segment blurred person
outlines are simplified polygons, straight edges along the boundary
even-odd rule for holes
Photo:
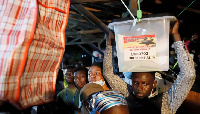
[[[84,114],[129,114],[128,105],[127,107],[127,102],[123,96],[122,93],[117,92],[113,91],[104,91],[104,89],[98,84],[92,83],[90,83],[86,85],[81,89],[80,96],[80,98],[83,105],[82,104],[82,108],[81,113]]]
[[[190,53],[194,55],[193,58],[193,59],[196,64],[195,68],[196,70],[196,78],[195,83],[199,88],[200,86],[200,40],[198,34],[194,33],[196,34],[193,34],[191,39],[192,39],[189,46],[190,52]]]
[[[73,71],[75,67],[76,66],[70,65],[68,65],[63,69],[64,75],[63,79],[64,78],[63,84],[63,88],[67,88],[68,85],[67,80],[68,75],[69,76],[73,76]]]
[[[186,38],[188,37],[184,37],[183,40],[186,48],[189,52],[189,46],[191,41],[188,39]]]
[[[66,75],[66,79],[68,84],[68,87],[65,89],[64,89],[58,94],[57,99],[58,109],[58,113],[65,112],[67,112],[69,114],[73,114],[79,110],[81,104],[79,102],[79,94],[82,87],[88,82],[87,79],[87,72],[88,72],[86,68],[82,66],[78,66],[80,67],[76,67],[73,72],[73,75],[69,74],[70,75]]]
[[[191,39],[193,39],[190,41],[189,48],[190,51],[189,52],[193,54],[194,54],[194,62],[198,65],[200,65],[200,41],[198,35],[199,34],[194,33],[196,34],[193,34]]]
[[[107,86],[105,79],[104,81],[103,73],[102,69],[103,71],[102,66],[103,66],[101,62],[94,62],[91,66],[88,71],[88,81],[91,83],[95,83],[101,85],[104,89],[105,90],[109,90],[108,84]]]
[[[130,113],[141,114],[145,114],[149,113],[158,114],[162,113],[163,114],[174,114],[180,106],[187,96],[193,84],[195,79],[195,75],[194,64],[191,57],[190,57],[188,52],[183,48],[184,44],[181,40],[179,32],[178,34],[179,23],[177,20],[172,30],[172,34],[174,38],[174,44],[175,51],[177,54],[178,63],[180,68],[180,72],[172,86],[169,90],[164,93],[159,94],[153,97],[149,97],[156,86],[157,82],[155,80],[155,72],[133,72],[131,77],[132,81],[132,86],[131,86],[127,84],[118,76],[113,74],[112,59],[112,49],[111,42],[112,34],[110,34],[109,42],[106,50],[104,56],[104,76],[110,85],[110,86],[114,91],[118,91],[124,94],[124,96],[127,100],[129,108]]]
[[[56,81],[56,95],[55,95],[56,97],[58,93],[64,89],[63,87],[63,83],[64,79],[63,80],[64,74],[63,76],[63,71],[64,70],[60,69],[59,68],[58,73]]]

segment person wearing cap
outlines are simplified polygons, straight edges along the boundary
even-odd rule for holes
[[[80,99],[83,105],[82,104],[82,108],[81,113],[84,114],[129,114],[128,105],[127,107],[127,102],[123,96],[122,93],[113,91],[104,91],[104,89],[98,84],[92,83],[90,83],[86,85],[81,89],[80,95]]]
[[[132,86],[129,85],[124,82],[118,75],[114,75],[113,73],[112,60],[112,53],[111,38],[114,37],[112,33],[110,33],[109,45],[106,49],[104,55],[104,68],[103,66],[104,71],[103,75],[108,82],[112,90],[121,92],[127,100],[129,108],[130,113],[137,114],[145,114],[149,113],[158,114],[175,114],[177,110],[180,106],[187,96],[193,84],[195,79],[195,75],[194,64],[192,58],[190,57],[188,52],[183,48],[184,44],[181,40],[180,35],[178,32],[179,24],[178,20],[173,27],[171,32],[174,38],[174,47],[177,54],[178,63],[180,68],[180,72],[176,80],[173,84],[169,90],[164,93],[156,95],[156,96],[149,98],[150,95],[156,86],[157,82],[155,80],[155,72],[134,72],[131,77],[132,79]]]

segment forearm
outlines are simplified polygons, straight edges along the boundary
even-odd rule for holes
[[[173,33],[174,42],[181,41],[181,38],[179,33]]]
[[[112,54],[112,46],[108,46],[106,49],[105,53],[104,53],[103,70],[103,74],[105,78],[109,84],[111,88],[115,91],[118,91],[124,94],[124,97],[127,97],[129,95],[128,92],[127,85],[118,75],[114,75],[113,73]]]

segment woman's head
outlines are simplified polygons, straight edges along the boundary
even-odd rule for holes
[[[74,82],[77,88],[81,88],[88,82],[87,77],[87,72],[88,72],[87,68],[86,68],[82,66],[75,68],[73,74],[74,78]]]
[[[102,63],[98,62],[94,62],[91,66],[88,72],[88,80],[89,82],[93,82],[102,81],[100,80],[104,81],[102,70]]]

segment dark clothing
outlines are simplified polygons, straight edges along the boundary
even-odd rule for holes
[[[131,85],[127,85],[128,87],[129,94],[130,94],[126,99],[128,103],[129,109],[130,114],[161,114],[161,110],[162,98],[162,94],[156,96],[152,98],[143,99],[141,100],[137,99],[132,93],[132,89]]]
[[[195,50],[199,55],[200,51],[200,47],[199,49],[200,45],[200,40],[199,39],[195,39],[195,40],[190,41],[189,48],[190,52],[193,50]]]
[[[70,114],[74,114],[74,110],[78,109],[73,105],[71,104],[66,104],[63,100],[62,98],[61,100],[60,96],[58,99],[57,97],[57,105],[58,109],[57,110],[57,114],[62,114],[63,113]]]
[[[0,114],[31,114],[31,111],[32,107],[30,107],[26,109],[20,110],[18,109],[8,102],[4,102],[4,104],[0,106]]]
[[[58,93],[56,101],[57,101],[58,111],[59,112],[67,112],[69,114],[74,114],[74,111],[77,110],[78,110],[79,106],[79,97],[80,89],[77,89],[75,93],[70,89],[72,88],[65,88],[67,89],[63,89],[60,93]]]
[[[196,40],[192,40],[189,45],[189,49],[190,51],[189,52],[193,54],[194,54],[194,62],[198,64],[199,66],[200,64],[200,62],[198,56],[200,53],[200,40],[198,39],[194,39]],[[193,52],[194,49],[195,52]]]

